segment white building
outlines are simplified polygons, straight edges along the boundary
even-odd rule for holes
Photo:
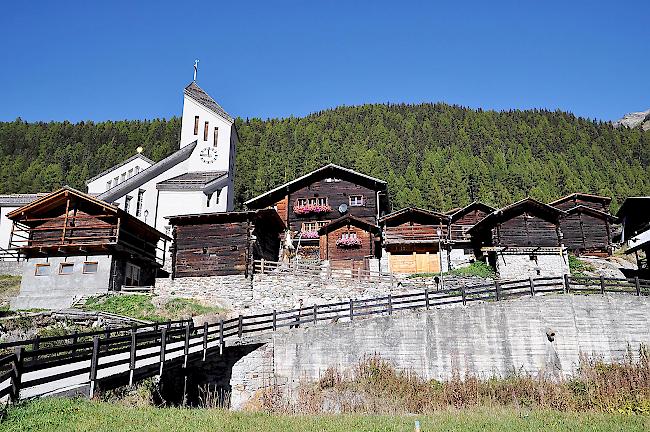
[[[162,232],[169,233],[170,228],[165,217],[174,215],[229,211],[233,209],[233,188],[235,153],[238,138],[233,118],[193,81],[185,89],[180,143],[179,150],[156,163],[138,154],[90,179],[87,183],[88,193],[95,195],[100,199],[116,205]]]
[[[98,198],[115,205],[164,233],[170,234],[170,227],[165,217],[175,215],[231,211],[233,207],[233,189],[235,156],[238,137],[233,118],[215,101],[193,81],[184,90],[183,114],[179,150],[156,163],[139,153],[87,181],[87,191]],[[7,213],[31,202],[43,194],[0,195],[0,259],[11,260],[13,256],[10,247],[12,222],[5,217]]]

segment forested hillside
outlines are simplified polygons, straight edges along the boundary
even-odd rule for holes
[[[584,120],[564,112],[532,111],[501,112],[474,110],[444,104],[392,105],[377,104],[328,110],[302,118],[237,120],[240,141],[236,170],[236,200],[238,207],[246,199],[329,162],[340,164],[388,181],[394,209],[410,205],[445,210],[479,199],[494,205],[503,205],[529,195],[547,202],[575,190],[614,196],[614,210],[625,196],[650,194],[650,131],[612,127],[609,123]],[[147,156],[158,160],[176,149],[180,128],[180,119],[89,123],[27,123],[20,121],[0,123],[0,193],[46,191],[66,183],[83,190],[85,179],[133,154],[141,144]]]

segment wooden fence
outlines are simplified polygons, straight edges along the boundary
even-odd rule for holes
[[[187,366],[188,356],[200,356],[204,361],[209,353],[222,352],[226,340],[262,334],[286,328],[291,329],[313,325],[326,321],[352,320],[373,315],[389,315],[402,310],[426,309],[454,304],[464,305],[476,301],[499,301],[516,297],[541,295],[549,293],[569,293],[586,294],[625,293],[638,296],[650,296],[650,281],[636,278],[628,280],[605,278],[576,278],[567,276],[563,277],[500,281],[492,283],[437,291],[426,289],[415,292],[309,306],[295,309],[242,316],[196,327],[190,320],[120,328],[56,337],[40,338],[0,344],[0,350],[5,350],[4,355],[0,354],[0,398],[8,397],[13,401],[89,384],[91,397],[98,380],[127,373],[130,383],[137,379],[162,373],[163,367],[172,363]],[[14,347],[14,353],[5,352]]]
[[[374,282],[387,282],[393,284],[397,284],[397,280],[391,273],[376,272],[363,269],[333,269],[330,267],[323,267],[319,264],[298,262],[293,261],[289,263],[261,260],[254,260],[253,265],[254,273],[263,274],[296,274],[302,276],[308,276],[317,277],[325,279],[344,279]]]

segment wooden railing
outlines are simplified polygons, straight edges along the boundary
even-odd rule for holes
[[[294,274],[302,276],[306,276],[319,277],[325,279],[346,279],[360,281],[382,282],[397,283],[396,278],[390,273],[377,272],[363,269],[333,269],[327,266],[322,267],[318,264],[293,261],[289,263],[261,260],[254,260],[253,265],[254,273],[261,274],[275,274],[279,275],[286,274]]]
[[[37,396],[74,386],[90,385],[91,397],[98,380],[127,373],[131,384],[138,370],[137,379],[160,374],[165,365],[175,364],[187,366],[189,356],[204,360],[209,352],[222,352],[226,340],[264,334],[284,328],[292,329],[314,325],[324,321],[334,322],[376,315],[389,315],[402,310],[426,309],[454,304],[466,304],[477,301],[498,301],[518,297],[542,295],[548,293],[574,293],[587,294],[624,293],[640,296],[650,296],[650,281],[637,279],[623,280],[607,278],[573,278],[568,276],[506,281],[435,291],[427,289],[409,293],[395,294],[366,299],[356,299],[326,304],[317,304],[301,308],[242,316],[196,327],[190,321],[139,326],[0,344],[0,351],[15,347],[15,352],[0,355],[0,398],[8,396],[13,400]]]

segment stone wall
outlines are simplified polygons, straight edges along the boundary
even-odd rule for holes
[[[0,261],[0,275],[4,275],[21,276],[23,269],[24,265],[24,261]]]
[[[496,253],[496,271],[500,279],[525,279],[531,277],[535,278],[540,277],[561,277],[569,272],[568,257],[565,250],[562,254],[558,253],[551,254],[551,253],[520,254],[510,253]]]
[[[417,312],[410,312],[349,322],[328,323],[309,328],[288,330],[272,334],[272,340],[234,363],[232,371],[231,402],[234,409],[243,408],[263,387],[273,383],[292,392],[301,382],[317,380],[328,367],[335,367],[342,371],[349,370],[365,357],[377,354],[400,370],[408,370],[426,379],[447,380],[455,373],[482,377],[506,376],[514,372],[546,375],[557,379],[571,376],[577,370],[581,354],[598,357],[606,362],[622,361],[629,350],[636,356],[642,344],[650,345],[650,298],[621,294],[605,295],[562,295],[531,297],[500,302],[481,303]]]

